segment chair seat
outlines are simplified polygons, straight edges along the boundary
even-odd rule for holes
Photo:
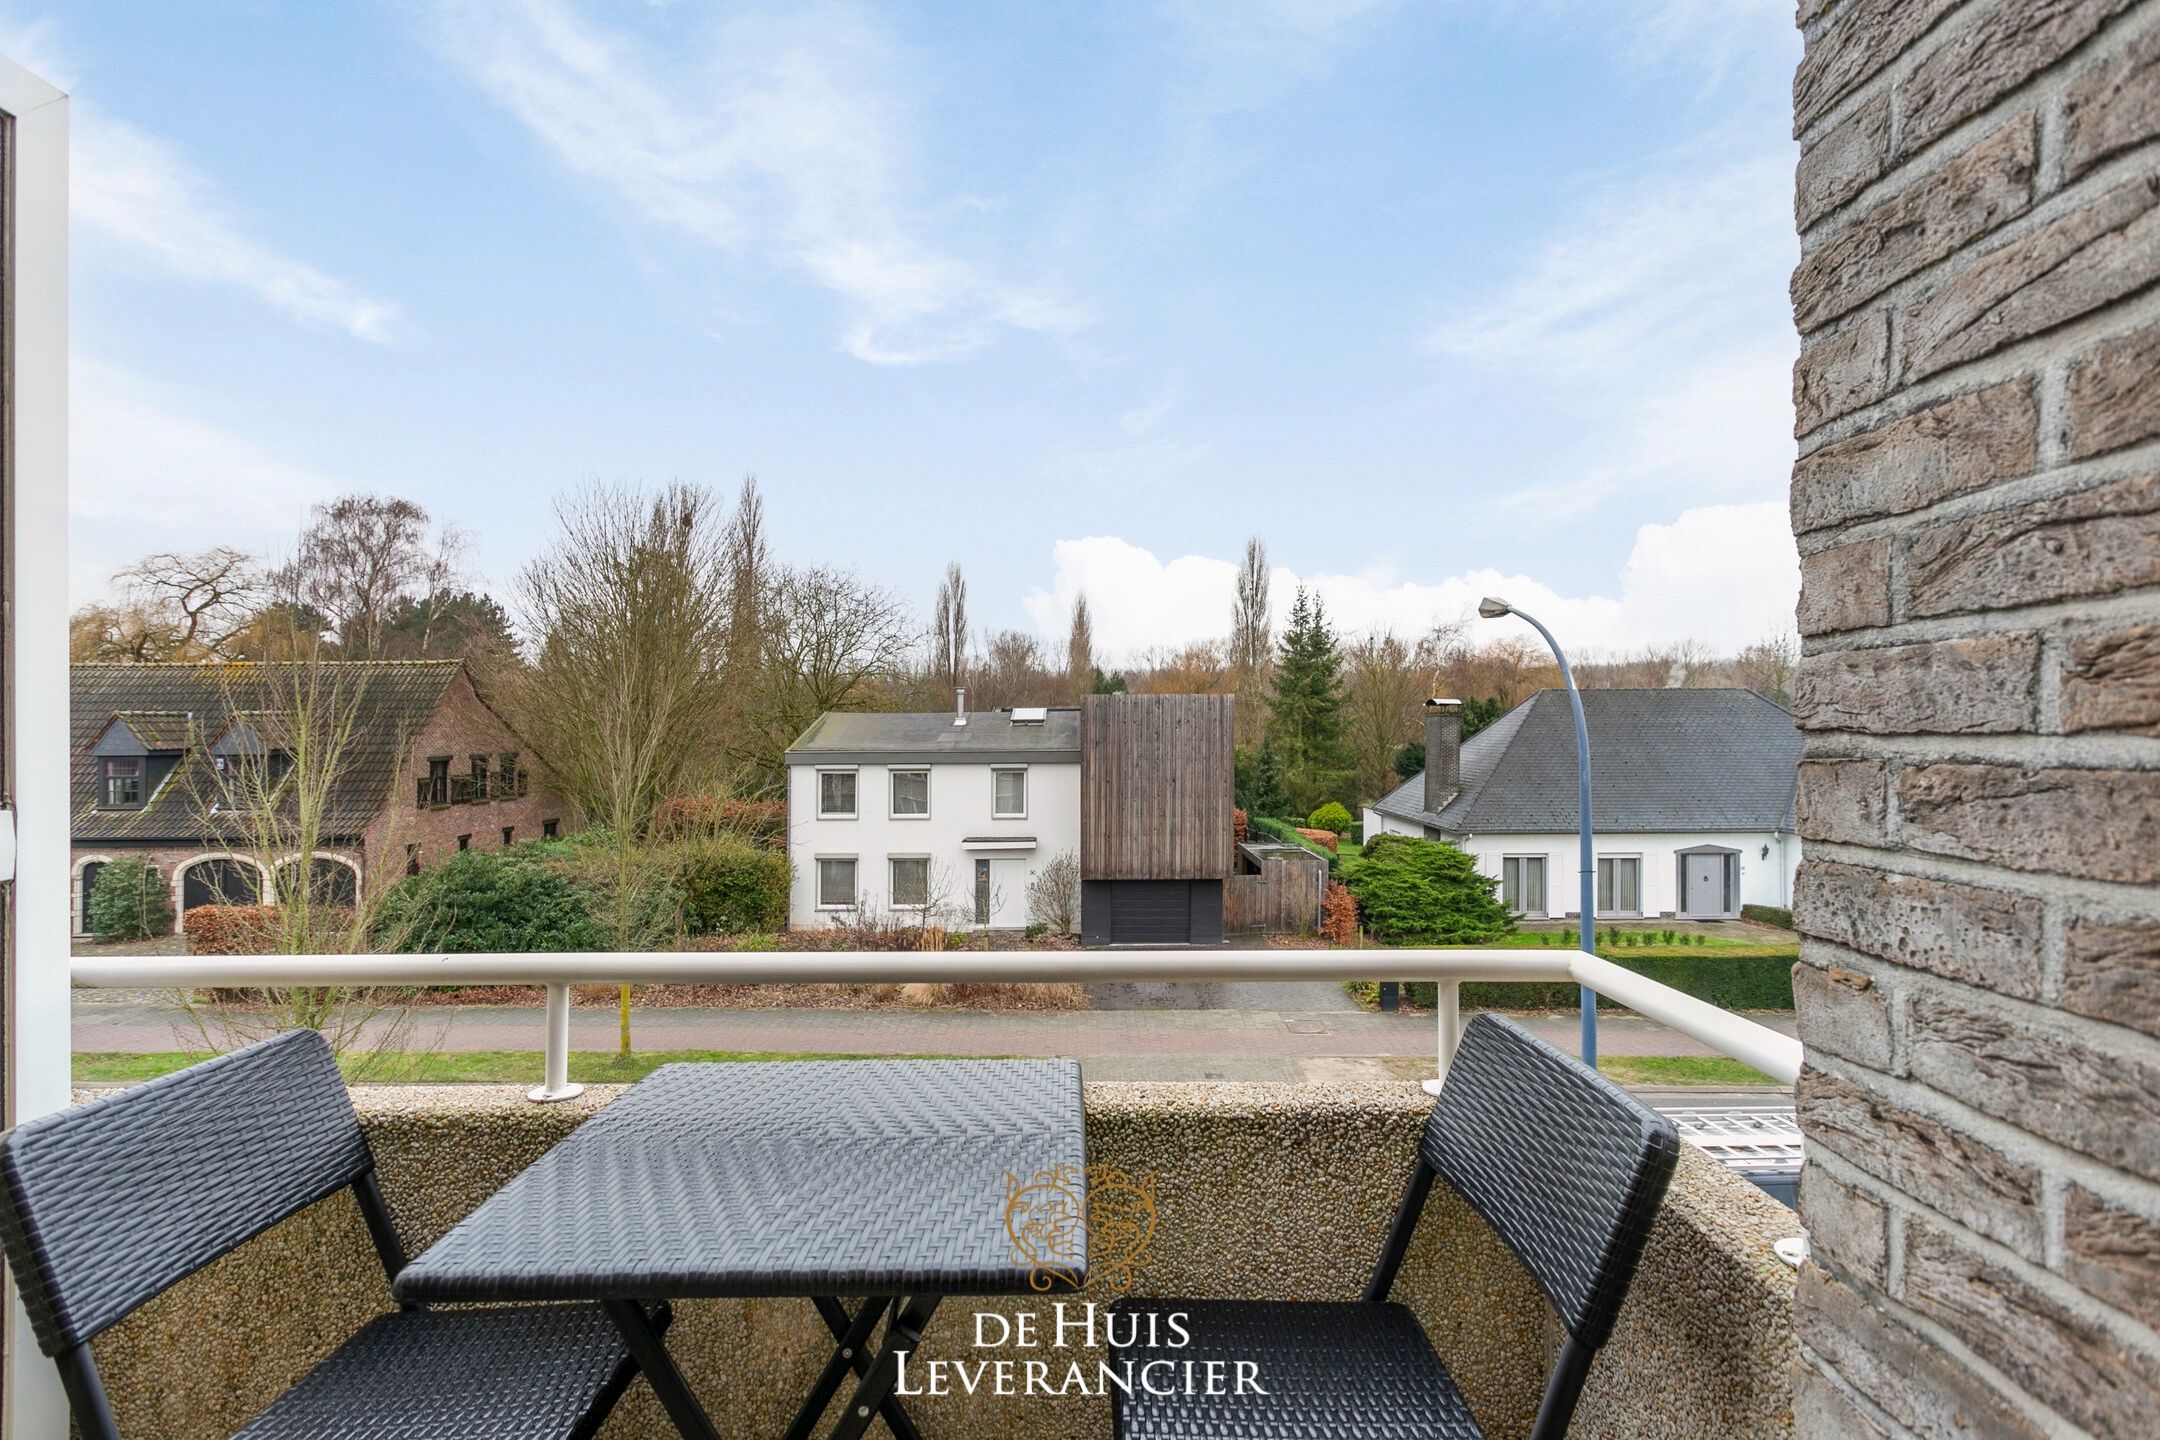
[[[1112,1392],[1119,1440],[1482,1440],[1482,1432],[1412,1312],[1403,1305],[1359,1302],[1196,1301],[1128,1299],[1117,1306],[1118,1313],[1184,1314],[1191,1341],[1180,1348],[1166,1318],[1158,1322],[1152,1342],[1117,1348],[1117,1360],[1134,1362],[1135,1387],[1131,1396]],[[1234,1361],[1251,1361],[1261,1394],[1187,1394],[1185,1362],[1223,1361],[1222,1388],[1235,1387]],[[1153,1371],[1177,1394],[1144,1394],[1139,1365],[1156,1360],[1176,1362],[1175,1372]],[[1196,1370],[1196,1388],[1206,1388],[1205,1372]]]
[[[583,1440],[594,1433],[636,1370],[619,1332],[599,1306],[579,1304],[454,1311],[403,1312],[376,1318],[252,1420],[233,1440]]]

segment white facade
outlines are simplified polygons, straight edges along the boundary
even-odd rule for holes
[[[803,929],[866,918],[923,915],[946,928],[1021,928],[1029,923],[1027,890],[1040,868],[1068,852],[1077,859],[1080,837],[1080,768],[1077,760],[927,758],[883,763],[791,763],[788,770],[788,846],[793,868],[789,925]],[[852,901],[841,901],[847,862],[852,862]],[[927,813],[912,813],[923,807],[921,775],[927,773]],[[851,789],[854,811],[845,814],[843,798]],[[1017,775],[1022,809],[1013,813]]]
[[[1593,838],[1595,856],[1620,868],[1604,876],[1596,918],[1718,917],[1737,914],[1741,904],[1789,908],[1801,846],[1788,832],[1704,832],[1596,834]],[[1480,872],[1507,882],[1525,917],[1564,917],[1579,912],[1579,849],[1577,833],[1445,835],[1367,807],[1364,811],[1365,836],[1388,833],[1445,839],[1472,854]],[[1707,872],[1729,865],[1737,870],[1736,899],[1710,887]],[[1510,877],[1509,859],[1542,863],[1542,900],[1534,894],[1520,863]],[[1684,911],[1681,902],[1682,876],[1690,855],[1697,856],[1695,878]],[[1624,908],[1630,866],[1636,881],[1636,907]]]

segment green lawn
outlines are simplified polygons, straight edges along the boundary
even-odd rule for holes
[[[542,1052],[476,1051],[472,1052],[414,1052],[392,1057],[367,1057],[346,1062],[347,1071],[364,1070],[359,1083],[497,1083],[538,1084],[544,1072]],[[643,1052],[624,1058],[613,1052],[571,1052],[570,1071],[572,1081],[597,1084],[634,1082],[661,1065],[678,1062],[751,1062],[862,1058],[846,1054],[810,1052],[752,1052],[681,1050]],[[129,1082],[150,1079],[185,1067],[205,1057],[185,1052],[77,1053],[73,1058],[73,1078],[79,1082]],[[954,1058],[940,1055],[905,1055],[879,1058],[918,1059]]]
[[[1676,958],[1692,956],[1712,956],[1725,959],[1763,958],[1779,956],[1797,956],[1799,945],[1797,934],[1788,939],[1744,940],[1721,936],[1702,936],[1699,943],[1637,943],[1614,946],[1602,937],[1607,927],[1600,926],[1599,955],[1612,961],[1627,958]],[[1474,948],[1572,949],[1575,941],[1575,931],[1563,932],[1520,931]],[[1628,931],[1647,940],[1656,939],[1656,931]]]
[[[1633,1086],[1693,1086],[1768,1085],[1776,1083],[1772,1078],[1738,1061],[1723,1057],[1600,1056],[1599,1072],[1619,1084]]]

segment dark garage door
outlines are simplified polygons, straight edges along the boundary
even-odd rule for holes
[[[1221,881],[1125,879],[1087,882],[1083,890],[1083,938],[1085,944],[1170,945],[1221,941]]]
[[[199,862],[188,869],[183,882],[183,910],[212,905],[255,905],[260,903],[255,870],[239,861],[222,859]]]

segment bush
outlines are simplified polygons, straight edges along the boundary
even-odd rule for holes
[[[1331,854],[1338,853],[1341,838],[1338,833],[1324,828],[1312,827],[1294,827],[1299,835],[1316,847]]]
[[[1338,859],[1336,853],[1314,841],[1286,822],[1272,817],[1257,814],[1249,816],[1248,825],[1251,832],[1266,839],[1299,847],[1325,858],[1332,868]]]
[[[1723,1008],[1737,1010],[1792,1010],[1791,953],[1767,956],[1653,956],[1614,958],[1615,964]],[[1461,999],[1466,1007],[1518,1010],[1560,1010],[1577,1008],[1580,988],[1568,982],[1464,982]],[[1411,982],[1405,993],[1411,1003],[1430,1007],[1436,989],[1431,982]],[[1616,1002],[1600,996],[1600,1012],[1623,1008]]]
[[[274,953],[277,949],[279,918],[275,907],[209,905],[189,908],[184,917],[190,953],[198,955],[256,955]]]
[[[170,933],[174,917],[169,893],[156,866],[140,858],[126,857],[104,863],[93,883],[88,906],[89,930],[101,941],[134,941]]]
[[[1026,900],[1030,931],[1042,927],[1040,933],[1072,934],[1080,929],[1081,872],[1077,856],[1066,850],[1044,864],[1027,883]]]
[[[1312,811],[1308,819],[1309,827],[1330,832],[1338,836],[1349,834],[1353,825],[1353,818],[1350,813],[1339,801],[1329,801]]]
[[[1743,918],[1789,930],[1795,929],[1792,913],[1789,908],[1744,904],[1740,910]]]
[[[1445,842],[1383,834],[1366,843],[1361,858],[1344,863],[1343,880],[1357,898],[1366,930],[1385,942],[1395,944],[1478,944],[1512,932],[1515,919],[1496,898],[1497,880],[1479,873],[1469,854]]]
[[[656,839],[665,840],[731,835],[767,849],[784,849],[786,837],[786,812],[785,801],[731,798],[708,795],[677,795],[666,798],[655,810],[651,832]]]
[[[1359,934],[1359,915],[1357,898],[1343,883],[1330,879],[1325,887],[1321,916],[1321,936],[1331,944],[1346,947],[1356,944]]]
[[[668,866],[680,895],[682,930],[691,935],[733,934],[774,931],[786,927],[793,871],[785,855],[758,846],[737,833],[722,832],[676,842],[670,849]]]
[[[545,862],[551,851],[541,842],[492,851],[469,850],[455,853],[446,863],[403,880],[386,896],[376,928],[378,946],[391,951],[460,953],[594,951],[611,949],[610,932],[594,917],[592,891]]]

